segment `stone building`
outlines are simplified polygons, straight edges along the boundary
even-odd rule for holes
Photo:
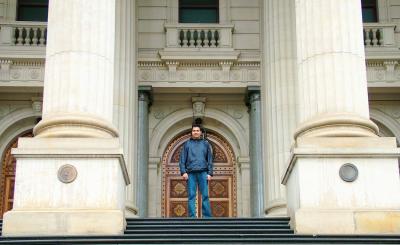
[[[194,120],[201,120],[214,151],[215,175],[210,183],[210,195],[214,217],[233,217],[291,216],[292,225],[298,233],[394,233],[400,230],[400,188],[398,160],[400,132],[400,0],[200,0],[76,0],[60,1],[32,0],[0,0],[0,100],[1,208],[5,234],[85,234],[89,228],[100,234],[120,233],[124,226],[123,217],[165,217],[186,216],[186,187],[178,172],[177,163],[181,145],[189,137],[190,127]],[[98,218],[107,219],[106,225],[95,223]],[[370,225],[371,220],[380,225]]]

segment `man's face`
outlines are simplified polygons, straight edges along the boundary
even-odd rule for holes
[[[201,135],[201,131],[199,127],[193,127],[192,130],[192,138],[197,139],[199,139]]]

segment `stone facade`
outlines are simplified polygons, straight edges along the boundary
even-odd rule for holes
[[[95,24],[87,31],[78,17],[71,20],[71,24],[63,27],[58,24],[59,16],[49,17],[49,31],[45,22],[16,22],[17,0],[0,0],[0,155],[16,137],[34,128],[39,120],[44,119],[35,129],[36,135],[43,138],[64,137],[114,138],[120,143],[126,166],[118,177],[118,193],[126,197],[115,206],[125,206],[124,215],[128,217],[146,216],[159,217],[162,212],[162,158],[170,143],[188,130],[194,117],[193,98],[204,98],[203,122],[206,129],[216,132],[230,144],[236,158],[237,194],[237,216],[242,217],[272,215],[290,215],[298,233],[374,233],[399,231],[363,227],[371,217],[382,218],[384,224],[392,224],[385,217],[398,217],[399,201],[394,198],[378,204],[377,195],[368,203],[350,205],[341,203],[342,199],[352,195],[336,174],[342,163],[360,161],[358,168],[372,178],[376,163],[365,156],[385,154],[387,182],[370,188],[385,188],[396,183],[399,172],[396,161],[400,139],[400,0],[377,0],[379,23],[360,23],[361,14],[358,0],[332,1],[332,9],[316,4],[311,15],[305,1],[281,0],[219,0],[219,24],[178,24],[179,0],[165,0],[75,1],[78,7],[85,2],[99,14],[99,21],[109,18],[116,22],[106,31]],[[317,186],[325,173],[331,180],[320,188],[321,200],[314,200],[310,194],[315,190],[300,178],[314,178]],[[339,222],[333,218],[337,211],[344,213],[345,226],[329,230],[318,230],[320,220],[331,220],[334,228]],[[250,113],[255,107],[249,99],[249,90],[252,86],[260,89],[260,115]],[[365,142],[330,138],[369,136],[378,146],[362,153]],[[327,204],[322,201],[324,192],[331,185],[337,187],[336,194],[342,197]],[[67,57],[56,57],[60,50],[72,53],[81,47],[83,51],[74,63]],[[115,141],[109,149],[114,158],[114,165],[121,161]],[[7,226],[9,234],[15,234],[15,223],[21,218],[17,215]],[[321,149],[321,153],[310,151],[297,159],[297,155],[311,146]],[[319,14],[336,12],[344,19],[351,20],[344,23],[338,21],[336,16]],[[58,111],[69,114],[61,121],[53,120]],[[107,3],[115,9],[115,18],[103,8]],[[124,174],[128,174],[131,184],[123,191]],[[81,234],[64,227],[58,234]],[[210,35],[210,40],[195,39],[200,33]],[[52,155],[51,150],[44,147],[39,156]],[[327,142],[332,141],[328,148],[318,137],[328,137]],[[298,198],[299,185],[307,195]],[[345,157],[345,151],[354,151],[353,158]],[[381,138],[376,138],[375,123],[379,128]],[[254,135],[261,135],[261,144],[254,141]],[[94,68],[85,73],[80,68],[85,66]],[[28,139],[25,151],[32,150]],[[395,189],[387,195],[397,195],[399,191]],[[53,167],[59,167],[61,163],[54,160]],[[73,148],[66,146],[74,159]],[[66,41],[60,38],[67,30]],[[69,41],[71,32],[77,38]],[[22,148],[14,154],[25,154]],[[21,201],[23,207],[27,209],[29,205]],[[100,46],[91,46],[87,43],[96,43]],[[338,156],[330,158],[335,150]],[[76,162],[78,169],[84,163]],[[309,223],[304,217],[313,217]],[[333,130],[324,131],[327,125]],[[356,199],[367,198],[360,194]],[[307,204],[302,208],[299,201]],[[349,135],[357,130],[358,135]],[[18,35],[28,32],[32,35]],[[381,149],[390,148],[390,152]]]

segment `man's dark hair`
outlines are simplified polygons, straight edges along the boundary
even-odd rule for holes
[[[197,124],[193,124],[192,127],[192,131],[193,129],[193,128],[198,127],[201,131],[202,133],[203,131],[203,129],[201,125]]]

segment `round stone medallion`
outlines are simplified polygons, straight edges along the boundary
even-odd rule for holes
[[[68,164],[65,164],[60,167],[58,171],[58,178],[61,182],[65,183],[69,183],[73,182],[76,178],[77,176],[77,172],[76,168],[72,165]]]
[[[352,182],[356,180],[358,176],[358,171],[357,167],[353,164],[349,163],[345,163],[347,164],[344,164],[340,167],[339,174],[342,180],[346,181],[347,182]]]

